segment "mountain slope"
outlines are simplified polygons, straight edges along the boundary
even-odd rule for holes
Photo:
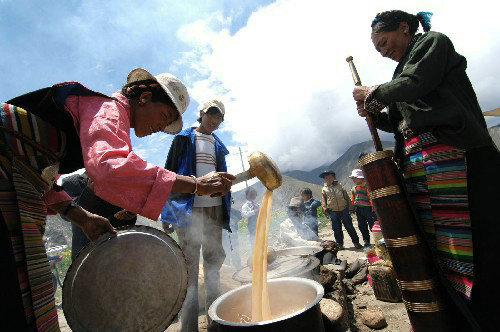
[[[319,199],[321,192],[321,185],[306,182],[284,175],[282,177],[282,186],[273,191],[273,210],[284,210],[292,197],[300,195],[300,191],[304,188],[309,188],[312,190],[314,199]],[[234,201],[232,208],[240,211],[242,206],[246,201],[245,194],[245,189],[231,193]],[[258,195],[257,196],[256,202],[260,203],[267,189],[263,185],[260,181],[250,186],[257,191]]]
[[[310,171],[306,171],[296,170],[284,173],[288,176],[305,182],[322,185],[323,181],[319,178],[319,174],[326,169],[331,169],[335,171],[337,175],[337,179],[348,189],[352,184],[348,177],[354,168],[359,168],[357,163],[360,153],[365,152],[374,152],[373,141],[366,141],[352,145],[348,150],[332,163],[328,165],[316,168]],[[394,146],[394,142],[388,141],[383,141],[382,144],[385,150],[392,150]]]

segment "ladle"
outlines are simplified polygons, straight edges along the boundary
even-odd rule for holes
[[[282,182],[282,178],[279,170],[276,164],[267,156],[261,152],[254,152],[248,157],[248,161],[250,166],[249,170],[240,173],[236,175],[236,179],[231,183],[234,185],[241,182],[257,177],[267,189],[271,191],[281,186]]]

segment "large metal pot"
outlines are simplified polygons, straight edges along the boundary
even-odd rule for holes
[[[208,313],[213,322],[210,331],[218,332],[242,330],[247,331],[275,331],[300,332],[304,331],[313,332],[323,332],[324,328],[319,303],[324,294],[324,289],[320,284],[312,280],[292,277],[268,280],[268,286],[271,311],[274,319],[260,322],[249,322],[251,317],[251,284],[239,287],[220,296],[210,307]]]

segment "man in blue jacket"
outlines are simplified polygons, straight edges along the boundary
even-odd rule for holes
[[[321,206],[321,202],[313,198],[312,191],[310,188],[305,188],[301,190],[301,196],[304,201],[305,210],[304,215],[304,223],[318,236],[318,223],[317,208]]]
[[[202,249],[205,287],[206,291],[205,308],[206,313],[211,304],[220,294],[220,269],[225,258],[222,242],[222,228],[229,230],[230,214],[230,192],[224,196],[220,197],[201,196],[192,194],[172,194],[163,209],[161,217],[162,221],[173,226],[179,238],[179,244],[185,256],[188,269],[188,285],[186,297],[180,313],[180,331],[198,331],[198,315],[199,311],[198,296],[198,283],[200,248]],[[210,100],[200,105],[200,126],[188,128],[180,132],[174,139],[170,148],[165,167],[167,169],[181,175],[198,177],[211,172],[227,171],[225,157],[228,153],[227,149],[217,136],[213,132],[217,129],[224,119],[225,109],[223,103],[217,100]]]

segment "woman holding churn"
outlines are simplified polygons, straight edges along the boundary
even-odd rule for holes
[[[497,241],[500,237],[499,209],[500,163],[500,153],[493,144],[473,88],[466,73],[466,59],[455,51],[451,40],[441,33],[430,31],[430,13],[409,14],[398,9],[377,14],[371,25],[372,29],[371,37],[375,48],[382,56],[390,58],[398,63],[391,81],[371,87],[361,86],[355,87],[353,93],[360,117],[372,113],[377,128],[395,134],[396,144],[396,158],[403,172],[408,192],[428,241],[435,257],[455,300],[462,302],[460,306],[471,326],[478,326],[485,331],[492,331],[500,327],[500,310],[497,302],[500,297],[499,288],[491,269],[500,264]],[[424,34],[416,33],[420,24],[423,28]],[[387,106],[388,112],[380,112]]]
[[[210,173],[199,178],[182,176],[146,162],[132,151],[129,129],[134,128],[136,136],[143,137],[159,131],[174,134],[182,130],[182,116],[189,103],[188,91],[179,79],[169,74],[152,75],[144,69],[135,69],[127,76],[127,83],[120,92],[109,97],[92,91],[75,82],[59,84],[15,98],[0,106],[0,256],[2,264],[0,271],[0,306],[2,329],[8,331],[59,331],[49,267],[42,239],[47,208],[63,214],[73,222],[79,225],[91,240],[103,233],[114,231],[107,219],[95,215],[73,205],[70,198],[54,185],[57,173],[69,173],[84,167],[93,183],[93,190],[100,198],[129,211],[156,220],[171,192],[209,194],[225,193],[230,189],[233,176],[226,173]]]

